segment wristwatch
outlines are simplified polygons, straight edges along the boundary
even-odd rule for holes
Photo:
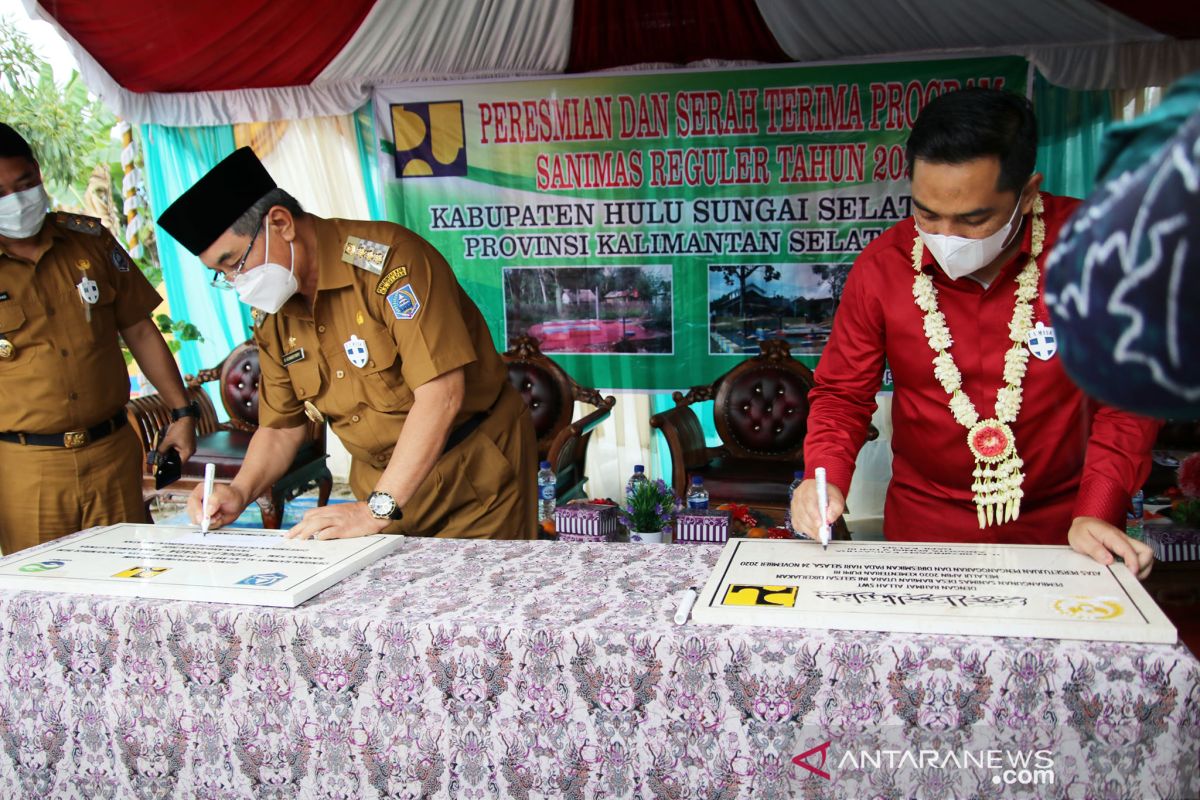
[[[177,421],[185,417],[199,417],[199,408],[198,403],[194,402],[182,407],[171,409],[170,413],[172,421]]]
[[[387,492],[375,491],[368,496],[367,507],[374,518],[384,520],[400,520],[403,515],[401,508],[397,505],[393,496]]]

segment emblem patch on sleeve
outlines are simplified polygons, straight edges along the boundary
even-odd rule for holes
[[[422,306],[410,284],[405,284],[397,289],[387,296],[388,303],[398,320],[413,320]]]
[[[129,272],[131,265],[131,259],[122,247],[118,245],[113,248],[111,255],[111,260],[114,267],[121,272]]]

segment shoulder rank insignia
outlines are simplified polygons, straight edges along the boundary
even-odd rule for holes
[[[352,236],[348,236],[343,246],[342,259],[345,262],[378,275],[382,272],[382,268],[390,248],[386,245]]]
[[[395,267],[381,278],[376,287],[375,293],[382,296],[387,294],[397,281],[404,278],[408,275],[407,267]]]
[[[70,230],[97,236],[99,236],[106,231],[97,218],[64,212],[56,212],[55,219],[58,224]]]
[[[252,319],[255,327],[260,327],[266,318],[266,313],[259,309],[252,306],[251,311]]]

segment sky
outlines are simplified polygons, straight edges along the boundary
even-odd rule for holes
[[[39,20],[35,21],[30,18],[21,0],[0,0],[0,15],[13,22],[18,29],[26,33],[38,55],[51,64],[55,74],[56,83],[63,83],[70,77],[71,71],[77,69],[77,64],[67,45],[50,24]]]

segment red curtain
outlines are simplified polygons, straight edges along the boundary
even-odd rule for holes
[[[750,60],[766,62],[790,62],[763,21],[754,0],[576,0],[568,72],[583,72],[649,62],[687,63],[704,59]]]
[[[179,92],[306,85],[339,53],[359,26],[376,0],[306,0],[302,3],[259,0],[42,0],[41,4],[123,87],[136,92]]]

